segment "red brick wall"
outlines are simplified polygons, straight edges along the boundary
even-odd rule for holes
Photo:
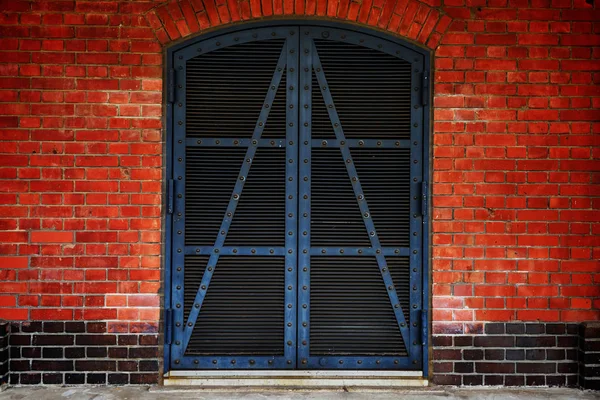
[[[246,20],[297,14],[346,20],[386,30],[434,49],[435,61],[433,147],[433,305],[434,333],[487,321],[576,321],[600,319],[600,47],[600,10],[580,0],[329,0],[281,0],[81,1],[61,0],[39,1],[0,0],[0,295],[0,318],[15,320],[109,320],[109,329],[122,332],[156,329],[160,308],[161,278],[161,201],[164,133],[162,129],[163,50],[166,45],[206,29]]]

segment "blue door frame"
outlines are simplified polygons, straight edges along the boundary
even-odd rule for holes
[[[164,372],[174,369],[324,369],[420,369],[428,377],[429,243],[428,189],[429,171],[429,88],[430,52],[420,47],[386,34],[343,24],[302,21],[275,22],[250,24],[220,30],[172,47],[167,52],[167,158],[166,169],[167,185],[165,228],[166,238],[165,257]],[[295,233],[287,237],[284,248],[224,248],[224,237],[210,247],[186,247],[182,238],[185,214],[185,148],[200,145],[197,141],[185,137],[185,81],[186,61],[201,54],[246,41],[267,40],[274,35],[287,38],[277,67],[288,65],[287,103],[295,105],[287,116],[288,127],[285,140],[277,143],[286,147],[286,175],[295,178],[286,183],[286,195],[292,196],[286,203],[286,214],[295,216],[286,220],[286,230]],[[312,147],[339,147],[345,159],[352,160],[351,148],[356,147],[358,140],[346,139],[341,124],[334,125],[335,139],[325,143],[311,138],[310,127],[311,112],[300,104],[310,104],[310,91],[294,90],[312,86],[312,70],[301,68],[309,64],[314,68],[325,103],[331,105],[328,111],[332,124],[339,120],[335,108],[335,101],[328,92],[326,72],[320,67],[320,59],[312,39],[324,37],[324,31],[331,40],[344,41],[387,53],[411,63],[413,67],[412,82],[411,119],[414,123],[410,140],[372,142],[360,140],[361,147],[410,147],[411,161],[411,239],[409,248],[394,249],[381,246],[372,220],[365,218],[365,228],[372,233],[370,248],[316,248],[310,246],[310,161]],[[310,343],[309,315],[310,311],[310,290],[299,290],[303,287],[310,287],[310,256],[331,255],[375,255],[385,286],[394,285],[386,265],[386,257],[409,256],[411,261],[410,321],[405,321],[401,308],[394,308],[398,324],[410,357],[375,356],[311,357],[309,353]],[[298,287],[298,291],[286,291],[285,298],[286,307],[285,354],[279,357],[266,356],[254,357],[191,357],[185,355],[185,348],[190,337],[219,255],[250,254],[278,255],[286,258],[286,287]],[[197,307],[191,310],[188,319],[184,321],[182,308],[183,260],[185,254],[205,254],[210,256],[196,300]],[[235,142],[247,148],[247,159],[263,144],[258,126],[251,140]],[[360,200],[362,191],[360,180],[355,179],[352,187]],[[358,202],[362,214],[370,215],[366,199]],[[347,165],[348,178],[358,176],[350,160]],[[399,303],[394,291],[389,291],[390,300],[394,305]],[[232,219],[224,216],[222,228],[226,230]],[[236,201],[232,198],[227,211],[234,213]],[[234,195],[243,189],[243,181],[239,181],[234,190]],[[243,165],[239,175],[247,175],[250,165]],[[278,87],[278,74],[275,70],[272,85]],[[226,139],[221,139],[220,146],[233,145]],[[259,117],[259,121],[268,118],[268,113]],[[202,145],[215,145],[208,140]]]

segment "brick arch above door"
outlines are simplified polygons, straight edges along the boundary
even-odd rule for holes
[[[241,22],[261,20],[268,18],[312,17],[344,21],[374,28],[397,35],[426,47],[433,49],[437,47],[453,19],[440,8],[435,6],[436,1],[394,0],[270,0],[175,0],[158,6],[148,11],[145,16],[159,41],[164,45],[187,38],[208,30]]]

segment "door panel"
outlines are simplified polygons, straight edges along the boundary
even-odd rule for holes
[[[195,43],[173,53],[173,182],[172,233],[172,277],[170,341],[171,369],[418,369],[422,367],[422,229],[423,113],[421,105],[421,75],[425,63],[422,55],[399,44],[351,31],[305,26],[288,26],[240,31]]]

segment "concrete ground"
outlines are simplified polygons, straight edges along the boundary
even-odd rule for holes
[[[584,391],[559,388],[533,388],[523,389],[501,388],[435,388],[391,390],[354,390],[348,391],[314,390],[310,391],[296,390],[285,391],[279,390],[258,390],[246,391],[242,389],[230,390],[205,390],[182,388],[143,387],[21,387],[9,388],[0,393],[0,400],[136,400],[140,399],[157,400],[184,400],[188,399],[207,400],[393,400],[420,400],[429,399],[460,400],[587,400],[600,400],[600,392]]]

